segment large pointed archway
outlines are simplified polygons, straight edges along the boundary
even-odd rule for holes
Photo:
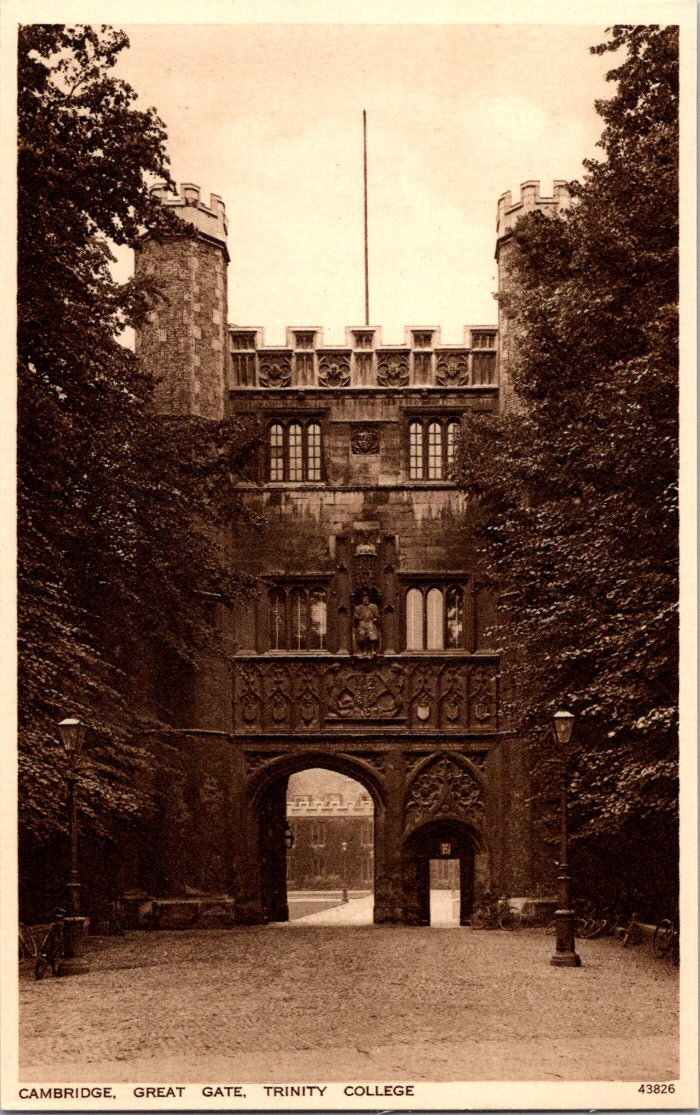
[[[376,772],[361,760],[345,755],[330,755],[320,752],[279,757],[254,773],[247,781],[245,810],[247,839],[237,865],[241,897],[237,904],[237,920],[245,922],[281,922],[289,920],[289,907],[287,895],[287,859],[289,848],[289,833],[287,813],[288,780],[294,774],[318,768],[344,775],[362,787],[372,804],[371,888],[377,898],[377,883],[385,874],[385,838],[386,790]],[[377,915],[377,905],[375,900],[375,919]]]

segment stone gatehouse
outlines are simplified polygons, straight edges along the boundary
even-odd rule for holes
[[[232,543],[234,563],[260,578],[258,599],[219,616],[229,635],[230,655],[198,677],[191,706],[179,727],[181,742],[206,766],[210,760],[226,784],[217,885],[235,895],[238,920],[251,923],[286,918],[285,808],[288,777],[310,767],[325,767],[357,779],[374,802],[374,921],[427,922],[429,860],[447,856],[460,862],[461,920],[469,918],[475,891],[487,887],[524,895],[536,890],[526,751],[499,715],[500,668],[490,635],[497,621],[496,603],[477,566],[472,540],[473,512],[449,477],[460,421],[468,410],[498,411],[508,394],[509,324],[466,326],[461,345],[444,345],[438,325],[408,326],[401,343],[384,344],[379,326],[348,326],[344,345],[325,345],[321,326],[289,326],[284,346],[266,346],[263,328],[229,325],[226,300],[227,230],[224,202],[214,194],[206,205],[194,185],[183,185],[177,198],[156,187],[159,198],[185,220],[182,237],[143,242],[137,257],[137,272],[156,275],[168,294],[137,337],[137,353],[159,380],[156,403],[164,413],[220,418],[226,414],[254,415],[262,422],[263,440],[255,476],[241,485],[244,500],[268,522],[263,539],[239,529]],[[553,198],[541,198],[538,183],[525,183],[515,205],[508,194],[499,200],[497,252],[500,285],[507,280],[509,238],[516,217],[535,208],[554,213],[568,204],[565,186],[556,182]],[[196,856],[196,824],[190,842]]]

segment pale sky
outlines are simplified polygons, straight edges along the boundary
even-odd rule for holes
[[[264,327],[266,344],[282,343],[285,326],[323,326],[325,343],[342,343],[344,326],[363,324],[362,109],[368,114],[370,324],[383,326],[383,343],[402,342],[404,325],[441,325],[443,343],[461,342],[464,325],[496,322],[495,220],[497,196],[528,178],[540,179],[544,194],[551,194],[552,179],[580,177],[583,158],[594,155],[602,125],[593,101],[614,91],[603,75],[616,62],[612,56],[594,57],[587,48],[605,38],[603,26],[448,25],[174,24],[125,26],[132,48],[124,52],[117,71],[140,93],[140,106],[155,106],[167,126],[173,178],[200,184],[206,201],[211,190],[223,196],[229,220],[229,322]]]

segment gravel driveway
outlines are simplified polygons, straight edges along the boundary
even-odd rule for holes
[[[581,969],[559,969],[548,965],[553,941],[534,929],[516,933],[378,926],[334,927],[298,924],[292,927],[239,927],[229,930],[133,933],[125,938],[93,939],[88,955],[92,970],[85,976],[36,982],[26,966],[20,980],[21,1079],[28,1081],[124,1081],[405,1080],[668,1080],[678,1075],[678,973],[667,961],[655,961],[645,947],[623,950],[616,940],[580,941]]]

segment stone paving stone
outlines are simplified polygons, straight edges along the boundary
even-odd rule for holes
[[[91,945],[89,975],[36,982],[25,967],[20,984],[21,1069],[24,1080],[102,1080],[297,1079],[414,1079],[418,1080],[491,1079],[669,1079],[677,1075],[678,972],[667,962],[654,960],[647,948],[623,950],[615,940],[580,941],[581,969],[557,969],[548,964],[553,942],[536,929],[513,933],[380,926],[334,927],[299,925],[293,927],[240,927],[229,930],[134,933],[123,939],[103,939]]]

